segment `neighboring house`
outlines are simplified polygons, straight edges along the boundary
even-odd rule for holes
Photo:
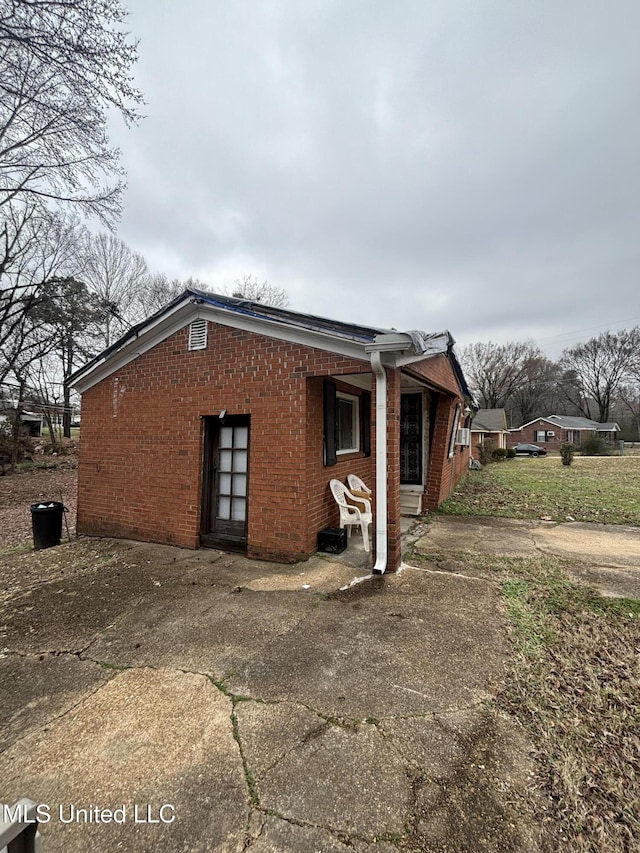
[[[495,448],[506,448],[508,439],[509,431],[507,425],[506,414],[504,408],[496,408],[494,409],[479,409],[474,416],[471,426],[471,443],[472,451],[480,445],[484,447],[487,441],[491,442]]]
[[[30,411],[23,410],[20,415],[21,427],[21,434],[33,437],[40,437],[42,433],[42,427],[44,418],[42,414]],[[14,423],[17,404],[17,401],[0,401],[0,423]]]
[[[536,444],[549,450],[558,450],[563,443],[568,442],[578,446],[587,438],[597,435],[607,441],[614,441],[621,427],[616,423],[601,423],[582,417],[576,417],[557,415],[552,415],[542,418],[538,418],[525,424],[519,428],[510,430],[509,439],[509,447],[522,442]]]
[[[338,322],[190,289],[139,325],[73,375],[70,382],[82,395],[82,422],[79,463],[78,530],[82,533],[169,543],[194,548],[200,545],[246,550],[249,557],[286,561],[308,558],[316,549],[318,531],[338,524],[338,510],[329,489],[329,480],[357,473],[374,491],[374,571],[395,570],[400,564],[402,490],[420,498],[424,508],[437,508],[469,466],[469,432],[463,428],[473,402],[454,352],[451,334],[400,333]]]

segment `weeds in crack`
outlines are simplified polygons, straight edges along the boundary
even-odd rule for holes
[[[234,739],[238,745],[244,772],[245,780],[249,794],[251,805],[256,808],[260,807],[260,803],[256,780],[248,764],[244,751],[240,734],[238,718],[235,712],[235,702],[234,709],[231,714],[232,731]]]
[[[209,675],[206,675],[213,685],[228,698],[233,699],[233,694],[229,688],[223,680],[219,680]]]
[[[102,661],[92,661],[97,664],[104,669],[110,670],[121,671],[132,669],[133,667],[126,665],[117,664],[112,662]]]

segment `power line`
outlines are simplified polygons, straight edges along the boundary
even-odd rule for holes
[[[624,323],[627,325],[640,322],[640,317],[623,320],[612,323],[607,323],[589,327],[578,329],[558,335],[537,338],[537,341],[544,342],[558,341],[564,338],[569,338],[586,331],[591,331],[599,329],[609,328],[613,326],[619,326],[620,323]]]

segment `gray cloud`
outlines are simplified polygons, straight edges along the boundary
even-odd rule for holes
[[[215,288],[251,272],[289,290],[293,308],[366,323],[403,328],[450,329],[460,342],[532,337],[556,352],[571,341],[572,330],[640,321],[639,254],[640,53],[637,49],[640,8],[633,0],[603,4],[536,2],[308,2],[166,2],[131,0],[130,28],[141,38],[138,83],[148,98],[147,119],[133,132],[113,128],[130,176],[121,236],[156,268],[172,275],[203,277]]]

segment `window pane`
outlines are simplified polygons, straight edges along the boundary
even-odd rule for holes
[[[219,479],[219,493],[225,495],[229,495],[231,492],[231,474],[225,473],[221,473]]]
[[[247,469],[247,450],[242,450],[240,451],[235,451],[233,455],[234,455],[233,464],[233,472],[246,473]]]
[[[338,450],[355,448],[354,425],[354,406],[352,402],[342,399],[337,399],[338,419]]]
[[[246,512],[246,502],[244,498],[232,498],[232,520],[237,521],[244,521]]]
[[[221,472],[230,472],[232,469],[232,462],[233,452],[230,450],[220,450],[220,461],[219,468]]]
[[[233,489],[232,494],[235,496],[246,496],[247,490],[246,491],[247,484],[247,480],[246,475],[242,474],[236,474],[233,478]]]
[[[224,520],[230,520],[230,509],[231,499],[228,497],[220,497],[218,504],[218,513],[217,518]]]
[[[222,427],[220,431],[220,447],[228,448],[232,447],[233,431],[233,427]]]
[[[248,444],[248,427],[238,427],[235,429],[234,446],[240,449],[247,448]]]

